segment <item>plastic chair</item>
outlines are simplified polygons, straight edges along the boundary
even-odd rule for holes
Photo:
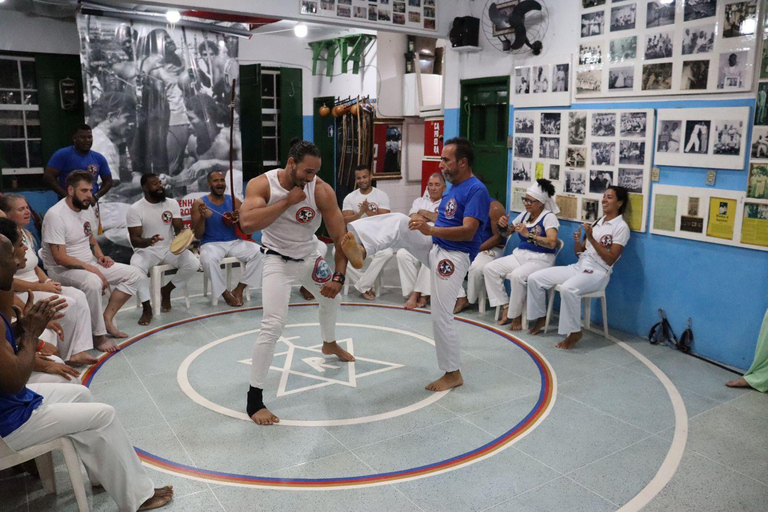
[[[6,469],[35,458],[45,492],[52,494],[56,493],[55,475],[51,450],[60,449],[63,453],[66,466],[69,474],[79,511],[88,512],[89,506],[83,477],[81,472],[79,459],[71,441],[64,436],[51,441],[16,451],[9,447],[1,437],[0,440],[0,470]]]
[[[381,295],[382,283],[382,271],[378,275],[375,280],[373,289],[374,293],[377,298]],[[349,295],[349,286],[355,282],[351,273],[348,273],[347,278],[343,287],[343,295]],[[364,263],[363,269],[359,269],[360,273],[364,273],[366,268],[365,264],[370,262],[372,259],[372,257],[367,257]]]
[[[233,289],[232,274],[232,269],[235,264],[237,264],[242,268],[244,268],[244,263],[234,257],[227,257],[222,260],[220,267],[222,264],[226,272],[227,289]],[[207,273],[204,273],[203,294],[204,298],[208,296],[208,287],[210,279]],[[244,294],[247,301],[250,301],[250,289],[246,286]],[[218,303],[219,297],[212,296],[211,304],[215,307]]]
[[[609,336],[607,314],[607,301],[605,291],[610,280],[610,276],[605,282],[601,289],[591,293],[582,295],[583,309],[583,321],[585,330],[591,330],[591,299],[596,298],[601,299],[603,326],[603,334],[607,340]],[[561,285],[557,285],[548,291],[548,304],[544,332],[547,333],[550,321],[554,300],[554,294],[561,291]]]
[[[168,273],[175,271],[176,268],[166,264],[152,266],[149,271],[150,283],[150,292],[153,315],[156,316],[160,314],[161,310],[161,289],[164,276]],[[190,308],[189,293],[187,284],[184,284],[183,291],[187,310]],[[140,300],[137,294],[137,307],[141,306]]]

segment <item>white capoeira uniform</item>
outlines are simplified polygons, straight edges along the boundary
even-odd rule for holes
[[[354,286],[359,292],[364,293],[372,289],[378,276],[395,253],[391,250],[385,250],[373,255],[368,266],[365,270],[356,269],[349,264],[346,274],[347,278],[351,278],[355,281]],[[342,210],[347,211],[360,212],[359,204],[367,200],[372,210],[376,212],[379,208],[387,210],[390,210],[390,199],[386,193],[374,187],[372,187],[370,192],[366,195],[362,194],[358,188],[347,195],[344,200]],[[368,217],[366,213],[362,218]]]
[[[178,201],[171,199],[156,203],[149,202],[145,197],[130,206],[126,219],[128,228],[137,227],[142,227],[141,237],[149,239],[158,234],[162,239],[152,246],[136,249],[130,261],[131,265],[139,269],[144,275],[148,274],[150,268],[157,265],[166,264],[178,269],[176,273],[170,280],[176,288],[187,286],[187,281],[199,270],[200,262],[192,252],[186,250],[177,256],[170,252],[170,246],[175,234],[173,226],[173,219],[181,219],[180,207]],[[146,285],[139,288],[138,297],[142,304],[150,300],[149,280]]]
[[[429,278],[429,269],[428,265],[422,265],[407,249],[403,248],[398,250],[396,254],[401,285],[402,293],[404,297],[409,297],[414,291],[424,295],[430,295]],[[436,201],[432,201],[427,194],[415,199],[409,212],[409,216],[419,212],[421,210],[437,213],[442,197]]]
[[[64,245],[68,255],[90,265],[97,266],[112,287],[129,295],[135,295],[149,278],[136,268],[116,262],[109,268],[101,266],[93,254],[90,245],[91,231],[99,226],[92,208],[75,212],[66,204],[66,197],[49,209],[44,218],[42,230],[42,239],[43,245],[40,255],[50,277],[65,286],[75,287],[84,293],[89,307],[93,336],[107,335],[103,317],[102,280],[95,274],[82,269],[71,269],[57,264],[53,257],[50,244]]]
[[[533,272],[550,267],[554,264],[557,250],[544,248],[528,242],[526,238],[518,234],[520,240],[518,246],[510,255],[497,259],[484,267],[483,273],[490,306],[494,307],[509,304],[507,318],[515,318],[521,316],[526,297],[526,289],[528,278]],[[520,213],[509,225],[513,226],[520,223],[525,222],[526,228],[537,236],[545,237],[548,230],[552,229],[559,230],[559,222],[556,216],[548,210],[544,209],[537,219],[531,219],[527,212]],[[505,279],[510,279],[510,293],[508,296],[503,284]]]
[[[598,290],[608,283],[612,269],[597,253],[591,243],[587,241],[585,251],[579,254],[578,262],[568,266],[554,267],[537,271],[529,276],[527,291],[527,311],[529,319],[537,319],[546,316],[546,291],[556,285],[561,285],[561,302],[558,333],[564,335],[581,331],[581,296]],[[614,243],[625,247],[630,237],[630,230],[623,217],[619,216],[607,222],[602,217],[593,227],[593,236],[603,247],[610,249]]]
[[[335,327],[337,314],[341,301],[340,293],[333,300],[320,294],[321,287],[332,280],[332,270],[319,251],[317,238],[313,235],[321,225],[322,217],[316,203],[315,194],[317,179],[304,186],[306,199],[289,207],[269,226],[262,230],[262,245],[265,252],[263,265],[262,296],[269,299],[264,301],[261,329],[253,350],[250,386],[263,390],[274,353],[276,343],[282,334],[287,318],[292,284],[301,284],[314,294],[319,304],[318,314],[322,340],[326,342],[336,341]],[[269,206],[287,197],[289,192],[279,184],[277,168],[266,173],[270,189]]]
[[[480,246],[490,206],[490,198],[484,185],[473,176],[450,189],[443,197],[435,225],[439,227],[457,227],[462,225],[465,215],[480,220],[480,225],[473,240],[468,242],[450,242],[440,238],[426,236],[418,231],[409,229],[410,216],[394,213],[356,220],[348,224],[348,230],[354,233],[369,255],[388,248],[393,249],[407,248],[419,261],[430,268],[431,290],[431,313],[439,370],[450,372],[459,370],[461,365],[460,342],[455,328],[453,311],[458,294],[470,265],[470,261]]]
[[[501,257],[503,253],[504,246],[493,248],[479,252],[470,265],[467,276],[467,290],[465,291],[463,286],[460,288],[458,297],[465,297],[470,304],[475,304],[478,298],[480,289],[484,286],[484,269],[487,265]],[[488,230],[493,236],[490,228]]]

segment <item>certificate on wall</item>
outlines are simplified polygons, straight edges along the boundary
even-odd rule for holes
[[[631,230],[640,231],[641,229],[643,218],[643,209],[644,199],[642,194],[636,194],[630,193],[628,206],[623,216]]]
[[[733,239],[734,227],[736,215],[737,201],[732,199],[717,197],[710,197],[709,218],[707,232],[707,236],[731,240]]]
[[[665,194],[657,194],[655,200],[653,226],[656,229],[675,232],[676,228],[676,221],[678,196]]]

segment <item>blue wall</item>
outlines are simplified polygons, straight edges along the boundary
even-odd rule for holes
[[[306,116],[306,114],[303,118],[303,136],[304,140],[310,141],[314,141],[314,134],[313,115]]]
[[[694,351],[699,355],[746,370],[752,362],[760,325],[768,304],[768,252],[642,233],[632,232],[631,239],[615,269],[607,291],[609,323],[612,327],[644,336],[658,319],[657,311],[660,306],[664,308],[677,335],[681,335],[688,317],[692,318],[695,337]],[[601,103],[572,105],[574,109],[632,109],[695,108],[748,106],[754,111],[754,99],[737,100],[649,101],[609,104]],[[705,187],[706,169],[661,166],[660,184]],[[747,179],[747,166],[741,170],[718,170],[715,188],[745,191]],[[567,243],[557,261],[558,265],[576,262],[571,239],[580,223],[561,220],[560,237]],[[459,131],[459,109],[445,111],[445,137],[457,136]],[[593,307],[595,322],[600,318],[599,308]],[[510,135],[513,128],[513,108],[510,108]],[[745,142],[748,150],[752,123]],[[507,181],[511,183],[511,157]],[[650,212],[646,221],[650,227]],[[511,200],[508,190],[507,203]]]

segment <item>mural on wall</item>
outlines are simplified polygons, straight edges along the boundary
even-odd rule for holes
[[[436,20],[437,0],[378,0],[378,2],[369,0],[299,0],[301,14],[375,23],[379,25],[394,25],[406,28],[415,28],[436,31]]]
[[[187,222],[192,201],[207,192],[206,177],[211,170],[229,171],[232,80],[238,77],[238,42],[235,37],[186,28],[92,16],[78,15],[86,122],[93,128],[93,150],[106,156],[115,185],[98,203],[103,234],[99,237],[100,247],[117,261],[128,262],[132,253],[128,241],[126,214],[129,206],[143,197],[139,181],[142,174],[149,172],[159,175],[165,186],[167,196],[179,200],[184,218]],[[241,142],[236,99],[233,149],[236,194],[242,196]]]

